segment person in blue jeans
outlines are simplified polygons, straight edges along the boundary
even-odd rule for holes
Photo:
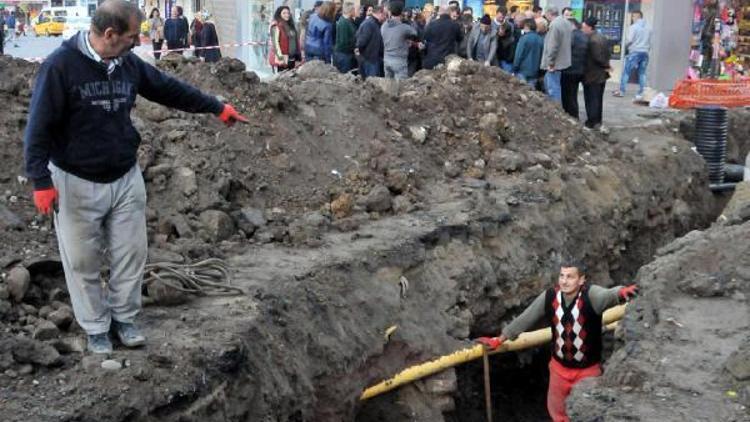
[[[356,34],[355,56],[356,54],[360,63],[360,75],[364,78],[383,75],[383,63],[384,45],[380,27],[385,18],[385,13],[382,6],[374,6],[372,14],[362,23]]]
[[[625,95],[627,83],[632,72],[637,69],[638,75],[639,90],[635,98],[638,101],[642,100],[643,93],[646,85],[646,75],[649,58],[649,52],[651,45],[651,30],[646,24],[642,12],[636,11],[631,14],[632,23],[628,33],[626,45],[626,50],[628,53],[625,60],[623,71],[621,77],[619,89],[612,94],[620,98]]]

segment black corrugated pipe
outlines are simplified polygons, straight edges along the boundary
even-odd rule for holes
[[[745,169],[745,165],[735,164],[725,164],[725,182],[739,182],[743,181]]]
[[[694,141],[698,151],[707,163],[709,174],[709,180],[711,184],[720,184],[724,183],[726,155],[726,147],[728,132],[728,113],[726,108],[714,106],[696,108],[696,124]]]

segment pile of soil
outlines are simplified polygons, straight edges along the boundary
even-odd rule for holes
[[[36,66],[2,56],[0,95],[11,111],[0,116],[2,158],[15,165],[0,169],[2,223],[13,229],[0,232],[3,279],[0,287],[0,362],[6,382],[0,391],[3,419],[124,421],[129,420],[352,420],[391,409],[392,420],[407,420],[420,404],[426,421],[462,415],[452,398],[458,383],[431,381],[418,391],[406,389],[359,407],[357,397],[364,387],[409,365],[463,346],[470,337],[494,333],[553,279],[561,256],[586,259],[598,284],[609,285],[627,280],[664,244],[696,227],[704,227],[716,217],[703,163],[685,141],[667,136],[614,134],[609,138],[584,130],[540,94],[497,69],[453,58],[443,67],[400,83],[374,78],[364,82],[315,62],[266,84],[232,58],[212,64],[183,60],[161,62],[160,67],[225,99],[250,118],[252,123],[225,129],[215,117],[191,115],[139,100],[132,119],[144,138],[139,158],[147,183],[150,260],[185,262],[213,255],[229,260],[236,284],[248,293],[238,297],[206,297],[178,307],[146,307],[141,320],[150,340],[145,350],[117,350],[112,363],[82,353],[82,334],[76,324],[57,317],[69,310],[49,224],[35,215],[22,174],[21,134],[27,117],[31,82]],[[386,339],[382,332],[395,325],[396,332]]]

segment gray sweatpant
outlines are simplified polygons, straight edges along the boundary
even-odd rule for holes
[[[387,78],[399,80],[408,79],[408,60],[405,58],[394,58],[384,57],[384,69],[385,77]]]
[[[119,179],[111,183],[94,183],[64,171],[50,163],[49,167],[54,185],[59,191],[59,210],[55,217],[56,232],[67,285],[77,322],[90,335],[108,332],[112,320],[131,324],[141,308],[141,286],[147,254],[147,238],[145,213],[146,201],[146,191],[142,175],[137,165]],[[109,282],[104,286],[100,277],[103,261],[109,264],[110,274]]]

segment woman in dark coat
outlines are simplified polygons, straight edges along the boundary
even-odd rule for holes
[[[206,18],[200,33],[201,45],[204,47],[219,47],[219,42],[217,32],[213,20],[209,14]],[[203,49],[200,57],[203,57],[205,62],[217,62],[221,57],[221,53],[219,48]]]
[[[201,32],[203,28],[203,22],[201,22],[200,15],[196,13],[193,20],[190,25],[190,42],[193,47],[198,48],[203,46]],[[199,57],[203,54],[203,50],[197,48],[194,52],[195,57]]]

